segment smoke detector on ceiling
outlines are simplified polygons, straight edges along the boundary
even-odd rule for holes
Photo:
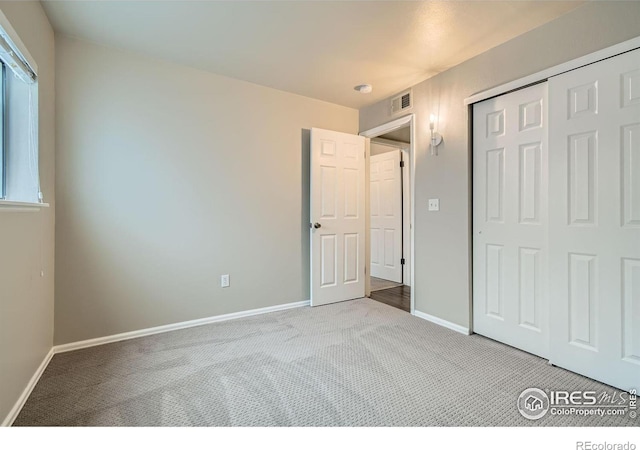
[[[354,87],[354,89],[362,94],[367,94],[372,92],[372,85],[368,84],[362,84]]]

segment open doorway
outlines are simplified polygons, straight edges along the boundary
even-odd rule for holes
[[[411,292],[412,278],[411,262],[412,238],[411,227],[412,219],[411,196],[412,128],[413,116],[409,116],[360,134],[371,138],[367,168],[368,213],[367,230],[368,245],[367,260],[368,296],[372,299],[411,313],[413,309]]]

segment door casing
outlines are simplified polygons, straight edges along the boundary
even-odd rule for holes
[[[410,133],[409,156],[404,164],[408,164],[410,200],[410,222],[409,226],[410,252],[409,258],[410,262],[410,312],[413,316],[415,312],[415,266],[414,261],[415,250],[414,246],[415,200],[415,114],[409,114],[381,125],[377,127],[360,132],[361,136],[368,138],[365,145],[366,158],[370,160],[370,138],[375,138],[404,127],[408,124],[410,128]],[[370,200],[370,181],[369,164],[365,164],[365,201],[366,205],[365,218],[365,266],[367,275],[365,278],[365,296],[371,295],[370,276],[370,208],[369,204]]]

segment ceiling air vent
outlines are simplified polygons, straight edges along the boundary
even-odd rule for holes
[[[411,90],[405,92],[391,99],[391,113],[392,115],[400,113],[400,112],[408,110],[412,108],[412,94]]]

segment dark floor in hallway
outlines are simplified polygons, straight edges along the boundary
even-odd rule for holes
[[[410,313],[410,287],[403,285],[397,287],[371,292],[370,298],[377,301],[397,308]]]

